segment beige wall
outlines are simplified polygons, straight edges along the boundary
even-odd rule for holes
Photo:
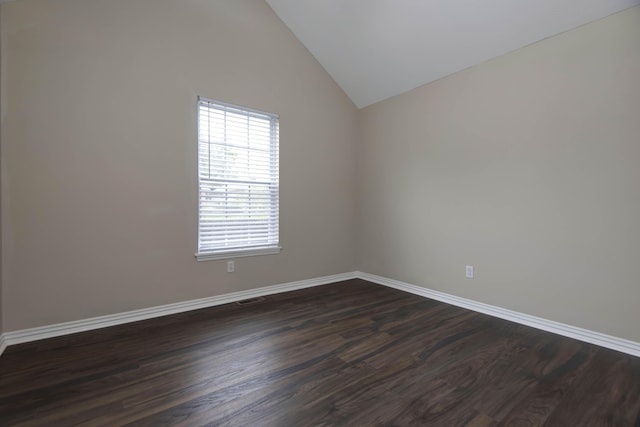
[[[360,177],[361,199],[358,235],[358,262],[360,270],[640,342],[640,277],[638,273],[640,250],[640,6],[608,18],[536,44],[362,110]],[[476,266],[476,280],[464,279],[465,264]]]
[[[2,265],[0,295],[0,330],[10,331],[354,270],[359,269],[472,299],[638,341],[640,281],[634,273],[640,254],[640,119],[640,7],[515,52],[358,112],[325,72],[261,0],[22,0],[2,5],[1,130]],[[284,249],[280,255],[236,259],[236,274],[226,274],[225,261],[197,263],[192,255],[196,248],[195,100],[198,94],[281,114],[281,238]],[[475,264],[477,276],[474,281],[463,279],[465,264]]]
[[[6,331],[90,317],[354,270],[355,146],[358,110],[262,0],[22,0],[2,5],[2,34],[7,63],[2,96],[8,108],[3,113],[3,187],[2,198],[4,282],[3,311]],[[281,255],[236,259],[236,273],[227,274],[225,261],[196,262],[194,257],[197,241],[195,99],[199,95],[277,113],[281,115]]]
[[[2,165],[4,161],[2,154],[2,133],[4,118],[3,111],[4,113],[3,101],[4,97],[2,96],[3,90],[3,79],[4,73],[2,70],[3,63],[2,58],[2,9],[0,6],[0,202],[1,204],[2,185],[4,180],[2,179],[3,169],[4,169]],[[2,267],[2,232],[1,228],[2,220],[2,210],[0,206],[0,335],[3,331],[3,307],[2,300],[3,288],[2,284],[3,280]]]

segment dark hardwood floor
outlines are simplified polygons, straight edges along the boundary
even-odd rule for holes
[[[49,426],[91,425],[100,426],[136,425],[141,426],[185,425],[274,426],[386,425],[469,426],[640,426],[640,359],[359,280],[355,280],[268,297],[263,301],[246,305],[233,304],[11,347],[0,358],[0,425]]]

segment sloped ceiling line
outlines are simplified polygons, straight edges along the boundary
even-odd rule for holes
[[[640,4],[639,0],[307,0],[266,0],[273,10],[315,57],[358,107],[362,108],[469,67],[543,39],[566,31]]]

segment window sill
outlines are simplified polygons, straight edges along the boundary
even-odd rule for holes
[[[223,251],[212,252],[196,253],[195,256],[198,262],[244,257],[249,257],[254,256],[276,254],[280,253],[282,248],[279,246],[271,247],[252,249],[243,249]]]

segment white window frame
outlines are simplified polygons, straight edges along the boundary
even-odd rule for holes
[[[278,254],[282,249],[279,243],[279,115],[211,99],[199,96],[197,102],[197,150],[198,172],[198,249],[195,255],[198,261],[204,261],[261,255]],[[208,140],[201,134],[201,105],[205,105],[215,110],[231,112],[235,114],[246,115],[247,118],[256,118],[269,120],[270,128],[269,157],[270,155],[269,178],[268,183],[270,196],[269,200],[268,237],[269,242],[262,244],[251,244],[248,240],[241,244],[234,244],[229,246],[207,247],[203,242],[202,226],[203,192],[201,168],[201,143],[206,141],[209,145],[213,144],[221,146],[228,143],[212,142],[210,136]],[[213,181],[246,184],[248,181],[236,181],[228,179],[211,178],[209,184]],[[247,153],[251,152],[250,141],[247,139]],[[212,164],[210,159],[207,168],[211,172]],[[260,182],[259,185],[265,185],[265,182]]]

